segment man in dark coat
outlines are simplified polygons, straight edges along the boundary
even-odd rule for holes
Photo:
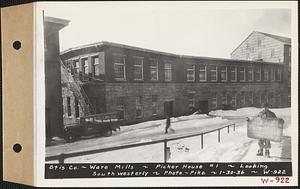
[[[271,145],[270,140],[266,139],[259,139],[258,144],[259,145],[259,149],[257,155],[258,156],[263,156],[263,151],[265,148],[265,156],[269,158],[270,158],[270,151]],[[261,117],[262,119],[271,118],[277,118],[274,112],[270,111],[267,103],[266,102],[263,106],[264,108],[258,115],[258,117]]]

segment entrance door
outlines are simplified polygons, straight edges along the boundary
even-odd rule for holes
[[[173,101],[167,101],[165,102],[164,103],[164,112],[165,116],[172,116],[173,114]]]
[[[209,113],[208,108],[208,101],[199,101],[199,110],[201,110],[201,113],[208,114]]]

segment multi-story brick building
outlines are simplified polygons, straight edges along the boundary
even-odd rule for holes
[[[284,66],[283,71],[283,79],[287,86],[286,90],[289,91],[288,98],[290,103],[291,69],[291,38],[284,37],[270,34],[256,31],[253,31],[231,54],[231,59],[242,60],[253,60],[258,61],[271,62],[281,64]]]
[[[214,109],[219,109],[225,104],[236,108],[248,106],[255,106],[260,107],[263,102],[267,102],[274,107],[287,106],[287,102],[284,79],[283,64],[255,61],[214,58],[180,55],[151,50],[108,42],[102,42],[73,48],[60,53],[65,69],[79,84],[89,100],[91,112],[95,113],[110,112],[118,112],[120,118],[129,123],[161,118],[168,114],[175,116],[183,115],[189,112],[192,107],[207,112]],[[78,105],[81,99],[66,92],[63,98],[65,106],[64,111],[65,118],[79,117],[82,113],[83,108]]]

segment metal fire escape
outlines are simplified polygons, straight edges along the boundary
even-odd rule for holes
[[[68,89],[73,92],[74,96],[78,99],[78,102],[85,116],[88,115],[95,114],[95,111],[81,83],[79,79],[75,79],[75,78],[64,64],[62,60],[60,58],[61,71],[61,75],[62,83],[65,83]],[[69,65],[73,66],[72,64]],[[75,68],[70,68],[73,69]]]

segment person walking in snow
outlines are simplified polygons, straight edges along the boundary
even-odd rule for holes
[[[170,116],[167,116],[166,122],[165,133],[166,134],[167,134],[169,129],[171,125]]]
[[[266,139],[259,139],[258,143],[259,147],[259,149],[257,153],[257,156],[263,156],[263,153],[265,149],[265,156],[269,158],[270,158],[270,152],[271,144],[270,140]],[[264,103],[263,107],[264,109],[258,114],[258,118],[259,117],[263,119],[272,118],[277,118],[277,117],[274,112],[270,111],[267,103]]]

